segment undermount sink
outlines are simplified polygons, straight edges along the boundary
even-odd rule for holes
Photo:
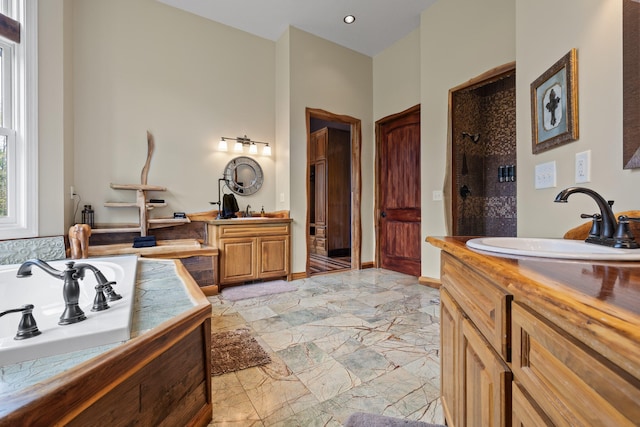
[[[593,260],[636,261],[640,260],[640,249],[621,249],[598,245],[576,240],[545,238],[503,237],[485,237],[468,240],[466,244],[469,248],[500,254],[562,259]]]

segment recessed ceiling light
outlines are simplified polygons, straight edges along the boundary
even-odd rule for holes
[[[346,15],[343,19],[343,21],[347,24],[352,24],[355,20],[355,16],[351,15]]]

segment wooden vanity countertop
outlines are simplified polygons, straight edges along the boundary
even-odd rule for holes
[[[249,224],[253,225],[258,224],[289,223],[294,220],[291,218],[284,218],[262,217],[239,217],[241,218],[220,219],[216,219],[205,221],[209,224],[216,225],[245,225]]]
[[[472,237],[428,237],[427,242],[459,259],[466,265],[491,279],[493,283],[512,294],[515,301],[529,306],[539,313],[551,319],[581,341],[617,363],[636,377],[640,379],[640,262],[579,261],[517,256],[498,256],[470,249],[464,244]]]

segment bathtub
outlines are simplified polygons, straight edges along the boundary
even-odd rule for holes
[[[109,303],[110,309],[98,312],[91,311],[95,294],[96,279],[90,270],[86,270],[84,279],[79,281],[81,290],[79,304],[86,316],[86,320],[74,324],[62,326],[57,324],[65,306],[62,293],[63,281],[52,277],[36,266],[32,266],[32,277],[16,278],[19,264],[0,266],[0,312],[30,304],[34,304],[33,315],[42,334],[23,340],[14,340],[21,317],[21,313],[13,313],[0,317],[0,366],[19,362],[93,347],[128,340],[130,336],[137,264],[137,255],[120,256],[82,259],[75,262],[91,264],[100,270],[108,280],[115,280],[114,290],[124,298]],[[59,270],[64,270],[66,260],[47,262],[53,267]]]

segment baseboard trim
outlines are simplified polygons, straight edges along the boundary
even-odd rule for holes
[[[300,272],[296,273],[292,273],[291,276],[291,280],[293,280],[304,279],[308,277],[306,272]]]
[[[364,269],[375,268],[374,262],[363,262],[361,268]]]
[[[419,283],[426,286],[436,289],[439,289],[441,286],[441,281],[438,279],[422,276],[421,275],[418,279]]]

